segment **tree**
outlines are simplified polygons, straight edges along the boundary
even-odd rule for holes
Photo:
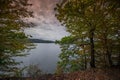
[[[71,33],[71,35],[76,37],[78,38],[76,41],[76,38],[74,39],[76,43],[74,44],[79,45],[77,44],[81,45],[78,47],[88,52],[90,55],[90,66],[93,68],[98,67],[98,65],[102,67],[104,65],[109,67],[113,65],[112,58],[113,54],[117,55],[120,52],[114,48],[113,47],[111,44],[112,44],[117,47],[120,44],[118,40],[116,35],[118,35],[120,25],[119,24],[119,14],[120,10],[119,9],[119,5],[118,0],[114,2],[112,0],[108,1],[110,0],[67,0],[67,1],[57,4],[56,9],[55,7],[56,12],[56,16],[59,21],[67,28],[67,31]],[[86,45],[90,47],[88,48],[86,49],[88,50],[85,50],[83,46],[87,46]],[[112,52],[114,51],[118,51],[118,52]],[[101,65],[101,63],[103,63],[105,64]],[[101,60],[105,60],[102,62],[101,61]],[[116,44],[113,42],[117,42]],[[100,59],[103,58],[105,59]],[[83,44],[84,42],[85,44]]]
[[[9,75],[13,73],[16,69],[19,69],[15,66],[21,62],[16,62],[14,58],[18,56],[24,56],[25,54],[21,53],[26,49],[30,49],[31,43],[28,43],[27,36],[23,31],[24,28],[29,26],[28,25],[28,24],[23,21],[22,18],[32,16],[32,12],[28,11],[27,7],[31,5],[32,4],[28,4],[28,0],[0,0],[0,75]]]
[[[62,39],[61,41],[57,41],[57,43],[61,45],[61,51],[62,51],[60,55],[59,54],[60,61],[58,63],[58,69],[62,70],[61,71],[57,70],[59,71],[56,71],[56,73],[67,72],[71,72],[81,70],[85,70],[86,68],[87,63],[86,63],[89,56],[88,55],[87,50],[85,53],[85,49],[81,49],[83,48],[87,48],[87,47],[88,44],[81,43],[80,45],[76,40],[78,39],[78,38],[74,36],[71,35],[63,38]],[[79,40],[79,42],[83,42],[81,41]],[[86,46],[82,46],[82,45],[86,45]]]

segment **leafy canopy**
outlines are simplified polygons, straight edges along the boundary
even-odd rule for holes
[[[28,36],[26,35],[25,34],[23,30],[24,30],[24,28],[29,26],[27,22],[26,24],[22,19],[26,17],[30,17],[32,16],[32,12],[31,12],[27,9],[29,5],[30,6],[32,5],[28,3],[28,0],[0,0],[0,75],[10,75],[11,73],[11,76],[13,72],[19,68],[15,66],[21,62],[15,62],[15,57],[20,56],[24,56],[25,54],[21,53],[26,49],[30,49],[31,43],[28,43]]]

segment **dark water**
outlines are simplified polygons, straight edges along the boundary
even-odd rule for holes
[[[36,65],[37,64],[41,69],[44,73],[54,73],[55,72],[57,63],[59,59],[58,57],[61,51],[60,48],[60,46],[53,43],[39,43],[35,44],[37,45],[35,49],[33,49],[28,53],[31,55],[26,55],[28,56],[20,58],[17,60],[23,61],[23,65],[22,63],[21,66],[27,66],[31,64],[35,64]]]

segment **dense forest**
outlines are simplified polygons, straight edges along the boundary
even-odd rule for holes
[[[61,24],[61,25],[65,26],[66,30],[71,34],[68,36],[66,36],[61,39],[56,41],[56,44],[60,44],[61,52],[59,56],[59,60],[55,74],[42,74],[41,71],[38,66],[34,65],[30,65],[28,69],[28,71],[29,77],[23,77],[22,75],[22,71],[26,68],[19,68],[18,65],[22,62],[17,62],[14,58],[19,57],[25,56],[28,55],[24,53],[25,50],[29,50],[33,48],[33,43],[31,43],[32,41],[37,43],[41,42],[54,43],[54,41],[33,39],[29,39],[30,36],[26,35],[24,31],[25,28],[29,28],[34,24],[30,23],[27,23],[23,18],[29,17],[33,17],[32,13],[28,8],[33,5],[29,3],[29,0],[0,0],[0,80],[2,79],[7,80],[12,80],[10,79],[16,80],[20,79],[21,80],[33,80],[87,80],[119,80],[120,78],[120,0],[60,0],[60,2],[56,4],[56,7],[54,8],[55,14],[55,16]]]
[[[30,27],[30,24],[28,23],[26,23],[22,20],[23,18],[32,16],[32,12],[27,9],[28,6],[31,6],[31,4],[28,4],[28,0],[0,0],[0,77],[9,76],[14,76],[16,72],[17,72],[21,69],[15,66],[19,64],[22,62],[16,62],[14,58],[20,56],[18,57],[23,56],[27,55],[22,52],[25,50],[26,48],[26,50],[31,48],[32,44],[30,43],[28,43],[28,36],[23,32],[25,31],[23,31],[25,27]]]
[[[58,6],[55,8],[56,14],[57,19],[61,22],[61,24],[65,26],[67,30],[71,35],[63,38],[59,41],[56,42],[61,45],[62,52],[59,57],[60,57],[60,61],[58,63],[58,73],[75,72],[73,71],[84,70],[90,68],[105,68],[116,67],[120,67],[120,1],[118,0],[64,0],[60,3],[56,5]]]

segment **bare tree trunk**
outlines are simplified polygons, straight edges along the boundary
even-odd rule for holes
[[[95,68],[95,57],[94,44],[94,29],[91,29],[90,32],[90,43],[91,53],[90,51],[91,55],[91,59],[90,64],[91,68]]]
[[[106,35],[104,38],[105,42],[104,41],[105,48],[106,60],[107,65],[108,67],[112,67],[112,63],[111,54],[109,50],[108,43]]]
[[[91,25],[90,34],[90,44],[91,50],[90,48],[91,52],[90,50],[91,55],[91,59],[90,64],[91,68],[95,68],[95,56],[94,43],[94,37],[95,25],[93,21],[90,25]],[[95,16],[96,12],[95,14],[96,8],[96,0],[94,0],[93,15],[94,14]],[[94,18],[93,19],[94,21]]]
[[[112,67],[112,61],[110,52],[107,50],[107,54],[108,64],[109,67]]]
[[[117,66],[120,67],[120,52],[118,56],[118,61]]]

